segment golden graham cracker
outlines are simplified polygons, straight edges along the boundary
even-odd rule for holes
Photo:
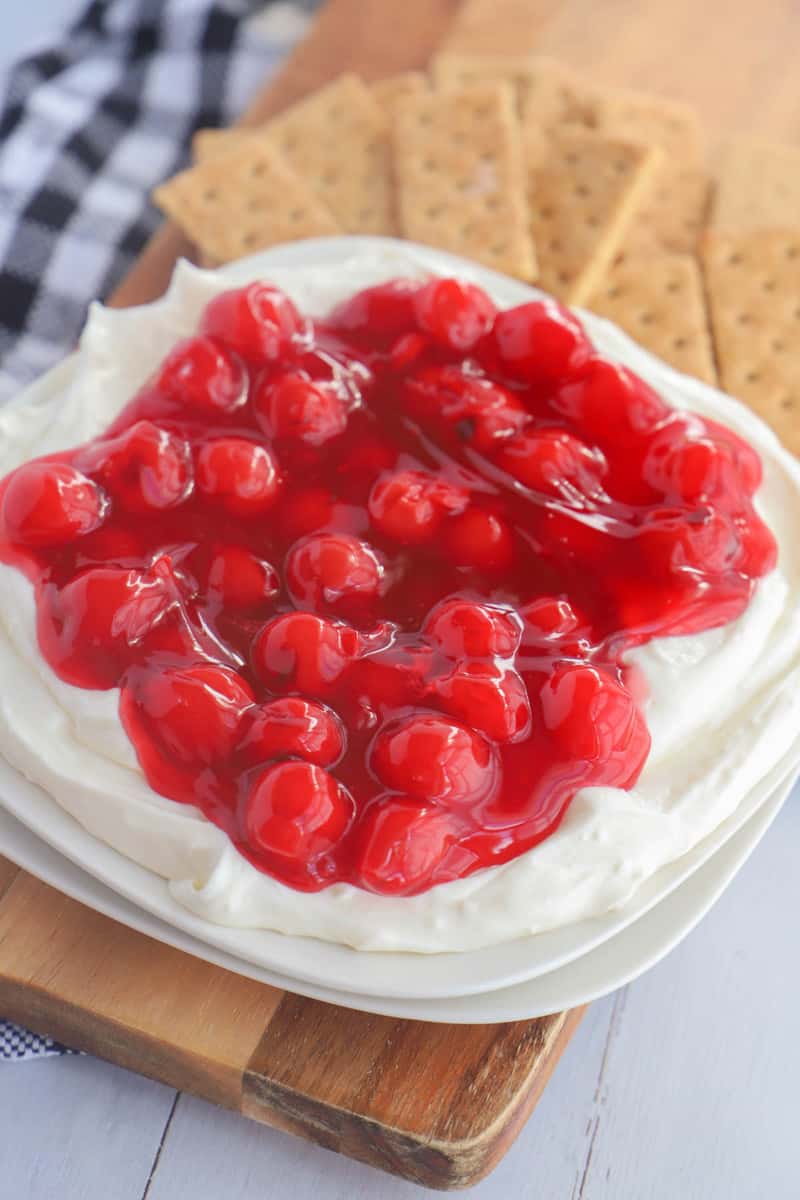
[[[249,143],[256,143],[263,142],[264,136],[263,127],[238,128],[225,129],[211,128],[197,130],[192,140],[192,148],[193,158],[196,163],[203,162],[220,154]]]
[[[420,71],[407,71],[375,81],[369,86],[372,96],[385,112],[391,116],[398,100],[411,96],[421,95],[429,90],[429,83],[425,74]]]
[[[525,206],[524,173],[518,126],[513,109],[511,92],[507,85],[484,85],[406,98],[396,104],[394,128],[394,162],[401,230],[406,237],[476,259],[497,270],[528,280],[535,278],[536,262]]]
[[[530,80],[524,96],[523,111],[523,123],[527,126],[538,126],[551,130],[563,126],[567,126],[592,130],[597,128],[597,105],[600,88],[561,62],[542,56],[536,56],[532,63]]]
[[[710,310],[721,382],[725,390],[747,403],[769,423],[792,452],[800,452],[800,229],[706,235],[703,254]]]
[[[724,149],[719,166],[716,193],[711,215],[711,227],[721,232],[746,233],[759,230],[792,228],[800,224],[800,146],[782,145],[745,138],[730,140]]]
[[[506,83],[511,86],[518,107],[523,108],[532,80],[535,60],[531,55],[498,55],[464,54],[445,52],[435,57],[431,64],[431,75],[435,85],[441,89],[452,90],[487,84]]]
[[[622,141],[606,139],[589,132],[569,130],[542,143],[540,139],[528,140],[527,181],[530,225],[539,261],[539,282],[542,287],[569,303],[582,304],[592,295],[620,247],[641,198],[660,157],[658,151]]]
[[[275,149],[263,140],[257,146],[251,138],[227,152],[213,157],[173,177],[154,191],[153,200],[162,211],[177,222],[200,251],[205,261],[225,263],[277,243],[315,236],[332,235],[341,231],[325,206],[289,168]]]
[[[717,383],[702,277],[698,263],[693,255],[657,252],[630,254],[612,266],[587,304],[591,310],[613,321],[639,343],[678,369],[709,383]]]
[[[651,94],[616,88],[598,89],[595,99],[595,122],[597,131],[608,137],[639,141],[645,144],[660,147],[672,160],[685,164],[699,165],[703,159],[703,140],[700,122],[696,112],[688,104]]]
[[[692,254],[696,252],[699,238],[705,223],[710,193],[710,179],[703,169],[662,160],[657,169],[626,234],[623,250],[625,254],[637,254],[661,250]]]
[[[334,215],[344,232],[391,235],[397,232],[393,197],[388,119],[364,82],[355,74],[344,74],[269,121],[264,127],[293,170],[312,187]]]

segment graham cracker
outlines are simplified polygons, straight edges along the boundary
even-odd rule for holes
[[[800,453],[800,356],[797,349],[800,339],[800,227],[794,229],[707,235],[704,246],[704,262],[717,359],[723,387],[757,411],[793,452]]]
[[[293,170],[313,188],[334,215],[344,232],[391,235],[397,232],[391,177],[389,123],[385,114],[365,83],[355,74],[344,74],[268,122],[264,127]]]
[[[692,255],[657,252],[627,255],[610,268],[601,285],[591,297],[588,306],[593,311],[613,321],[639,343],[678,369],[709,383],[717,383],[702,277],[697,260]]]
[[[664,250],[691,254],[696,252],[700,234],[704,226],[710,195],[710,179],[702,168],[662,160],[657,169],[626,234],[623,250],[625,254],[637,254]]]
[[[227,262],[277,243],[315,236],[332,235],[341,231],[325,206],[289,168],[275,149],[262,139],[257,146],[251,137],[247,142],[182,172],[155,189],[152,198],[159,208],[178,223],[201,252],[205,261],[217,264]]]
[[[659,147],[673,160],[680,163],[698,165],[702,162],[704,153],[702,130],[697,114],[689,105],[653,94],[618,88],[596,89],[594,103],[596,129],[607,137],[639,141],[645,144]]]
[[[431,76],[435,85],[441,89],[454,90],[492,83],[508,83],[511,87],[520,110],[524,105],[532,79],[535,60],[529,55],[499,55],[465,54],[445,52],[435,57],[431,63]]]
[[[209,128],[198,130],[194,135],[192,141],[192,148],[193,158],[196,163],[203,162],[215,156],[251,142],[255,140],[256,144],[264,139],[263,127],[239,127],[227,129]]]
[[[530,61],[530,75],[523,95],[522,114],[524,124],[551,130],[563,126],[595,129],[597,125],[597,99],[600,89],[577,72],[560,62],[544,56],[534,56]]]
[[[791,228],[800,223],[800,146],[773,144],[752,139],[735,139],[727,143],[720,160],[715,200],[711,216],[711,226],[720,232],[745,233],[759,230]]]
[[[402,233],[407,237],[479,260],[494,269],[528,280],[535,278],[536,262],[525,206],[524,172],[518,126],[509,85],[481,85],[475,87],[405,98],[396,105],[394,129],[395,170]]]
[[[569,303],[585,303],[596,289],[617,252],[659,160],[659,151],[636,144],[603,138],[588,131],[569,131],[544,142],[527,140],[528,157],[527,176],[530,225],[539,260],[539,285]]]
[[[415,96],[427,92],[429,88],[429,83],[426,75],[420,71],[407,71],[375,81],[370,86],[370,90],[373,97],[385,112],[391,116],[398,100],[411,96]]]

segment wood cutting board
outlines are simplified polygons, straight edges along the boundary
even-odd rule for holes
[[[81,1049],[429,1187],[445,1189],[472,1185],[498,1163],[532,1110],[582,1014],[578,1011],[525,1022],[491,1026],[447,1026],[379,1017],[308,1000],[224,971],[138,934],[66,898],[0,858],[0,1013]],[[782,0],[709,0],[699,18],[694,0],[620,1],[606,8],[586,0],[404,0],[402,5],[327,0],[309,34],[243,119],[256,122],[348,68],[372,79],[421,65],[442,42],[459,49],[518,53],[534,49],[568,60],[605,82],[650,88],[695,103],[712,132],[750,130],[782,140],[800,140],[800,115],[794,83],[800,36],[800,21]],[[149,301],[164,291],[177,255],[192,253],[175,227],[164,225],[111,301],[120,306]]]

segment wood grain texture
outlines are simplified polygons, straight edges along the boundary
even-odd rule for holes
[[[52,1036],[178,1088],[195,1091],[220,1104],[240,1108],[243,1072],[281,999],[282,992],[231,973],[158,943],[87,909],[22,872],[15,885],[0,903],[0,1013],[43,1030]]]
[[[0,857],[0,901],[2,899],[19,873],[19,869],[15,865],[4,858]]]
[[[244,118],[244,124],[259,123],[344,71],[357,71],[368,81],[423,66],[448,29],[460,6],[460,0],[403,0],[401,10],[391,12],[387,3],[366,3],[362,0],[329,0],[322,7],[309,34],[298,46],[263,94],[255,99]]]
[[[363,1014],[286,994],[251,1061],[245,1079],[245,1113],[261,1120],[278,1113],[282,1126],[358,1159],[430,1187],[463,1187],[483,1177],[507,1149],[538,1098],[553,1067],[583,1013],[579,1011],[527,1022],[490,1026],[445,1026]]]

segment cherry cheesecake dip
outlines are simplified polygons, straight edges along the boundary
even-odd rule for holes
[[[0,753],[100,840],[166,879],[176,900],[211,922],[313,936],[366,949],[435,952],[477,948],[598,915],[624,903],[643,880],[690,849],[745,803],[776,765],[800,763],[800,477],[797,464],[756,417],[734,401],[667,368],[597,317],[582,319],[532,288],[426,251],[382,244],[343,251],[339,264],[271,268],[253,259],[216,273],[180,266],[166,298],[126,313],[93,308],[78,354],[0,415]]]

